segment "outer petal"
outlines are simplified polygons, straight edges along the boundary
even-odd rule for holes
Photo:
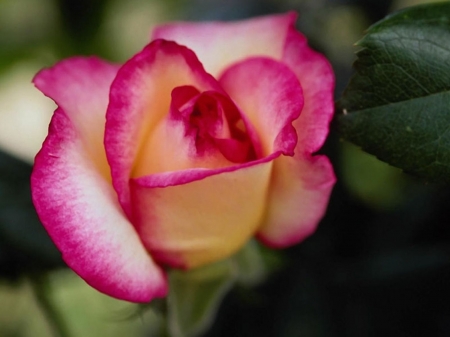
[[[108,101],[109,88],[116,74],[119,67],[94,57],[85,58],[75,57],[59,62],[56,66],[40,71],[33,80],[36,86],[47,96],[53,99],[66,113],[76,129],[92,161],[96,163],[103,175],[109,179],[110,175],[103,144],[105,117],[105,112]]]
[[[292,12],[286,14],[266,16],[237,22],[231,22],[175,23],[160,26],[155,29],[152,37],[156,39],[161,38],[175,41],[192,49],[200,59],[207,71],[216,77],[227,67],[237,61],[242,60],[250,56],[265,56],[280,59],[283,53],[283,49],[289,27],[293,24],[296,18],[296,13]]]
[[[307,44],[306,38],[292,27],[291,27],[287,38],[282,60],[297,76],[300,81],[303,90],[304,100],[304,106],[300,118],[293,124],[298,131],[299,143],[298,149],[307,153],[313,153],[319,150],[322,146],[329,132],[329,124],[333,116],[334,108],[333,94],[335,81],[332,67],[324,56],[312,50]]]
[[[36,85],[46,94],[52,97],[60,106],[53,116],[48,135],[36,159],[31,179],[33,201],[41,220],[55,243],[62,253],[66,263],[90,284],[102,292],[118,298],[133,301],[147,301],[154,297],[163,296],[167,290],[165,276],[159,267],[154,264],[139,239],[133,227],[124,216],[118,204],[112,187],[105,177],[101,160],[93,161],[91,149],[100,148],[109,85],[115,72],[115,68],[96,59],[83,59],[79,58],[65,61],[50,69],[42,71],[35,79]],[[101,128],[96,130],[94,126]]]
[[[207,74],[193,52],[173,42],[158,40],[150,44],[126,63],[120,69],[111,87],[110,98],[107,114],[107,120],[105,136],[105,146],[112,173],[113,183],[123,207],[130,217],[130,210],[129,179],[141,170],[132,171],[139,165],[140,158],[152,155],[145,153],[146,142],[150,136],[169,112],[172,90],[177,87],[188,85],[196,87],[199,91],[212,90],[223,91],[211,75]]]
[[[335,181],[335,178],[331,164],[326,156],[302,157],[298,156],[292,157],[283,156],[275,159],[269,196],[268,208],[265,219],[258,233],[258,238],[267,245],[276,248],[283,248],[298,243],[313,233],[326,210],[330,194]]]
[[[288,246],[296,243],[313,233],[318,223],[324,214],[335,179],[332,167],[327,158],[323,156],[312,156],[312,153],[320,149],[328,134],[328,127],[334,111],[333,99],[334,77],[331,66],[323,56],[311,50],[307,45],[306,39],[291,27],[287,40],[283,60],[296,74],[302,84],[304,99],[304,107],[300,117],[294,123],[298,136],[298,143],[296,149],[296,155],[292,158],[285,157],[279,158],[275,161],[270,192],[270,199],[266,219],[259,232],[259,238],[268,245],[279,248]]]
[[[122,213],[111,185],[101,176],[87,155],[77,132],[64,112],[59,109],[55,113],[50,126],[49,135],[36,158],[32,178],[32,191],[33,201],[41,220],[69,266],[91,285],[100,291],[117,298],[144,303],[155,297],[165,296],[167,289],[165,275],[147,253],[133,227]]]
[[[230,256],[245,244],[254,234],[263,218],[266,204],[273,159],[279,155],[278,153],[264,159],[247,164],[214,170],[195,169],[164,174],[152,175],[133,180],[131,184],[134,212],[134,221],[144,243],[159,262],[182,268],[192,268]]]

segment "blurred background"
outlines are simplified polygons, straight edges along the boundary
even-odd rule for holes
[[[297,26],[309,39],[311,45],[329,58],[336,73],[336,100],[340,96],[351,75],[356,42],[368,26],[394,10],[427,1],[412,0],[89,0],[0,0],[0,337],[52,336],[52,325],[46,317],[51,312],[62,320],[72,336],[160,336],[161,318],[150,310],[136,315],[136,306],[101,295],[68,270],[38,220],[31,203],[29,181],[33,157],[41,146],[54,105],[32,86],[31,79],[38,70],[68,56],[78,54],[95,54],[112,61],[122,62],[141,49],[149,41],[149,33],[155,24],[175,20],[234,20],[258,15],[295,10],[301,14]],[[301,244],[268,256],[271,273],[265,282],[254,288],[235,287],[223,301],[215,324],[204,336],[350,337],[373,336],[450,336],[450,227],[449,188],[422,184],[340,140],[333,130],[322,152],[331,157],[338,179],[327,213],[317,232]]]

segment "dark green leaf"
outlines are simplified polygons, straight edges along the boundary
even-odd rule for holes
[[[38,218],[31,200],[30,183],[31,166],[7,154],[0,151],[0,278],[14,279],[25,274],[38,273],[66,266],[61,259],[61,255],[52,242]]]
[[[343,113],[338,119],[338,124],[342,137],[354,143],[380,159],[407,172],[420,176],[429,181],[436,181],[450,183],[450,2],[412,7],[396,13],[370,27],[366,35],[357,45],[362,48],[357,54],[358,59],[355,63],[356,73],[350,82],[338,104]]]

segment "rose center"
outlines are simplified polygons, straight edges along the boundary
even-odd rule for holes
[[[220,93],[213,91],[200,92],[192,86],[176,87],[172,93],[172,101],[171,118],[183,124],[185,137],[189,140],[197,156],[203,157],[214,153],[219,152],[229,161],[235,163],[241,163],[255,159],[255,152],[240,113],[234,103],[226,96]]]

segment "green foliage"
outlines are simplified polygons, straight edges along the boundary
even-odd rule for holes
[[[391,166],[362,151],[355,146],[347,142],[342,142],[340,149],[341,151],[340,165],[342,182],[353,196],[355,196],[366,205],[374,210],[381,211],[393,210],[401,205],[409,195],[410,177],[402,173],[400,169]]]
[[[352,142],[382,160],[407,172],[421,177],[428,181],[450,183],[450,2],[432,4],[412,7],[391,15],[369,28],[366,35],[357,45],[362,48],[357,54],[358,58],[354,66],[356,71],[338,104],[343,113],[338,118],[338,126],[343,138]]]
[[[224,297],[236,282],[252,285],[262,280],[265,275],[264,264],[256,242],[251,241],[240,251],[232,257],[207,266],[188,271],[172,270],[169,274],[170,293],[167,300],[168,328],[170,335],[174,337],[186,337],[197,336],[209,328]]]
[[[65,265],[61,259],[61,255],[52,242],[38,218],[31,201],[29,177],[31,173],[31,166],[0,151],[0,279],[15,280],[25,275],[44,273],[44,272],[65,267]]]
[[[168,298],[168,318],[170,335],[175,337],[194,336],[211,324],[220,303],[224,296],[231,288],[234,283],[236,276],[233,271],[233,267],[230,260],[226,260],[205,267],[186,272],[173,270],[170,274],[170,281],[171,291]]]

